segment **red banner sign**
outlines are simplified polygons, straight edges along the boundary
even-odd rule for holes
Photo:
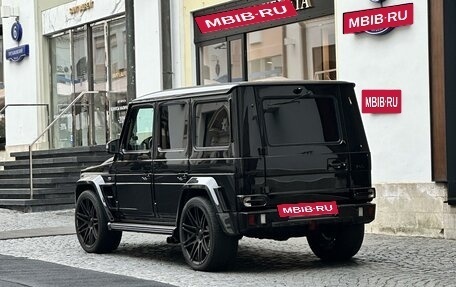
[[[283,0],[272,3],[267,3],[260,5],[213,14],[196,17],[195,20],[201,32],[206,33],[245,26],[289,17],[298,16],[291,0]]]
[[[333,202],[322,202],[310,203],[288,204],[282,204],[277,206],[279,215],[281,217],[303,217],[329,215],[338,215],[338,209],[337,204],[334,200]]]
[[[362,113],[401,113],[402,109],[401,104],[401,97],[402,93],[401,90],[362,90]]]
[[[380,8],[358,11],[343,13],[343,34],[356,33],[372,30],[378,30],[386,28],[392,28],[401,26],[412,25],[414,21],[414,8],[413,3],[391,6]]]

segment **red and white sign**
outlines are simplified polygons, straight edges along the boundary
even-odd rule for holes
[[[370,30],[378,30],[386,28],[392,28],[402,26],[412,25],[414,21],[414,6],[413,3],[398,5],[372,9],[343,13],[343,34],[358,33]]]
[[[255,6],[207,15],[196,17],[195,20],[201,32],[206,33],[235,28],[259,23],[269,21],[290,17],[297,16],[297,13],[291,1],[289,0],[284,0],[272,3],[267,3]]]
[[[402,97],[402,93],[401,90],[362,90],[362,113],[389,113],[387,114],[396,113],[401,113],[402,109],[402,105],[401,101]]]
[[[279,215],[281,217],[307,217],[327,215],[338,215],[338,209],[337,204],[334,200],[333,202],[322,202],[310,203],[288,204],[282,204],[277,206]]]

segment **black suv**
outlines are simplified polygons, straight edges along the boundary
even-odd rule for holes
[[[110,252],[118,247],[123,231],[145,232],[169,235],[168,242],[180,244],[186,262],[195,270],[214,270],[222,268],[235,259],[239,240],[242,236],[280,240],[306,236],[312,251],[323,260],[334,261],[348,260],[359,251],[364,237],[364,225],[375,218],[375,205],[370,203],[375,196],[375,190],[371,185],[371,165],[370,154],[352,83],[330,81],[326,82],[286,81],[275,82],[237,83],[169,90],[148,95],[130,102],[120,139],[107,143],[108,152],[114,154],[113,159],[100,165],[83,170],[76,189],[76,227],[78,240],[85,251],[99,253]]]

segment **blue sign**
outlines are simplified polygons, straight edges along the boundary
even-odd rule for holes
[[[24,45],[9,49],[6,50],[6,59],[14,62],[18,62],[22,61],[25,57],[29,56],[29,45],[27,44],[28,45]]]
[[[20,42],[22,38],[22,32],[23,32],[21,24],[17,21],[12,25],[11,30],[11,35],[12,39],[18,42]]]

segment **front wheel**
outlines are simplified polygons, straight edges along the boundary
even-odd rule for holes
[[[358,224],[354,225],[346,225],[326,227],[313,232],[307,236],[308,243],[311,249],[316,256],[325,261],[346,261],[353,257],[360,249],[364,238],[364,224]]]
[[[179,224],[179,235],[183,254],[186,261],[193,269],[201,271],[212,271],[224,268],[234,260],[236,256],[238,244],[238,239],[235,237],[230,237],[224,233],[219,224],[213,207],[207,199],[200,197],[196,197],[189,200],[184,206]]]
[[[94,193],[89,190],[85,191],[78,197],[75,210],[75,223],[77,238],[82,248],[89,253],[107,253],[116,249],[119,245],[121,240],[122,232],[118,231],[110,231],[107,226],[108,220],[102,209],[100,201]]]

